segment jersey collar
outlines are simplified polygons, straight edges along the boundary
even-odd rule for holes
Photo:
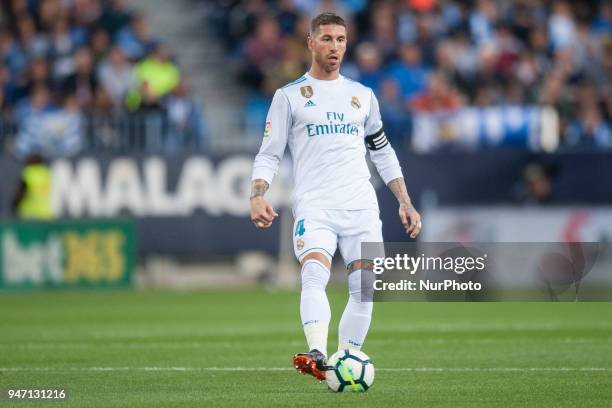
[[[344,77],[340,74],[338,78],[333,80],[322,80],[315,78],[308,73],[310,72],[306,72],[305,76],[310,80],[317,83],[335,85],[340,83],[343,81]]]

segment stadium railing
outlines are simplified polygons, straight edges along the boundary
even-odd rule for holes
[[[165,112],[153,111],[131,113],[127,112],[83,114],[79,131],[82,146],[80,153],[96,152],[118,153],[156,153],[189,152],[221,154],[235,152],[256,152],[261,142],[263,124],[253,123],[239,111],[207,109],[206,114],[211,120],[202,120],[203,127],[182,127],[175,124]],[[469,151],[510,148],[538,152],[554,152],[561,145],[558,113],[551,107],[517,106],[511,107],[467,108],[445,113],[419,113],[412,116],[412,129],[405,129],[405,134],[393,138],[396,149],[421,153],[433,152],[450,148],[457,151]],[[13,115],[0,116],[0,153],[11,153],[24,127]],[[60,129],[57,135],[49,136],[44,133],[57,128],[56,123],[52,126],[38,126],[33,130],[42,138],[58,139],[62,137]]]
[[[162,153],[176,150],[205,151],[208,146],[207,135],[196,129],[181,128],[173,124],[166,114],[158,112],[136,113],[129,113],[123,112],[110,114],[83,114],[80,127],[78,132],[82,147],[81,152],[107,152],[111,153],[140,152]],[[0,116],[0,154],[12,153],[19,138],[23,136],[24,129],[13,115]],[[47,130],[43,126],[37,130],[41,134],[27,137],[49,137],[43,133]],[[57,126],[57,134],[53,137],[63,137],[61,126]]]

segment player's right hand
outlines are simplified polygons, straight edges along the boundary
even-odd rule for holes
[[[257,228],[267,228],[271,226],[274,219],[279,216],[274,210],[272,206],[261,196],[257,196],[250,199],[251,211],[251,219],[254,224]]]

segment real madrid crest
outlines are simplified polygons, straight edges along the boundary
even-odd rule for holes
[[[305,97],[306,98],[311,98],[313,94],[313,90],[311,86],[304,86],[300,88],[301,95]]]
[[[360,109],[361,105],[359,100],[356,96],[352,96],[351,101],[351,106],[356,109]]]
[[[303,249],[304,245],[304,240],[300,238],[299,237],[296,241],[296,246],[298,251],[301,251]]]

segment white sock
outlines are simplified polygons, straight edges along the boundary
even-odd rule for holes
[[[373,302],[361,302],[361,280],[362,270],[356,270],[348,274],[349,299],[340,321],[339,330],[339,349],[359,349],[362,347],[370,325],[373,306]]]
[[[330,271],[324,264],[316,260],[308,260],[303,263],[301,274],[302,282],[300,309],[301,319],[309,348],[309,350],[317,349],[327,357],[327,346],[328,328],[331,317],[331,312],[325,289],[330,277]]]

